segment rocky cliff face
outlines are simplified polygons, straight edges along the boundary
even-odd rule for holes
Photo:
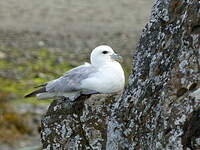
[[[52,103],[46,115],[42,121],[42,140],[44,149],[106,149],[110,150],[133,149],[179,149],[200,149],[200,99],[196,96],[200,87],[200,26],[200,4],[198,0],[185,0],[181,1],[175,0],[157,0],[154,5],[149,23],[145,26],[138,45],[137,51],[133,59],[133,63],[132,74],[130,75],[128,85],[120,98],[116,98],[110,97],[109,98],[95,97],[88,99],[84,97],[79,98],[74,106],[74,103],[69,105],[67,100],[57,100]]]

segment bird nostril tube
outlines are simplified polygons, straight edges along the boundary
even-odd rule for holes
[[[115,53],[111,55],[111,59],[112,59],[116,61],[122,62],[123,60],[122,56],[119,55]]]

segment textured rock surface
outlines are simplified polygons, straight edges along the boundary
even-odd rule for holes
[[[198,0],[176,1],[178,0],[158,0],[153,7],[150,21],[146,26],[141,37],[134,60],[133,74],[129,77],[129,83],[121,99],[118,101],[108,124],[107,147],[109,149],[164,149],[184,149],[188,148],[192,149],[196,149],[200,148],[199,142],[200,134],[200,121],[199,117],[200,113],[200,100],[192,98],[190,94],[200,86],[200,67],[199,59],[200,51],[200,31],[200,4]]]
[[[112,104],[120,97],[117,95],[95,95],[93,96],[82,96],[75,101],[77,102],[71,102],[67,99],[54,100],[51,104],[46,114],[42,120],[42,127],[41,138],[43,144],[43,148],[48,150],[53,149],[74,149],[78,150],[91,149],[106,149],[106,144],[107,126],[108,118],[111,114]]]
[[[153,150],[158,149],[172,149],[176,150],[187,149],[200,149],[200,100],[191,96],[192,92],[196,91],[200,86],[200,64],[199,60],[200,52],[200,4],[198,0],[185,0],[181,1],[175,0],[157,0],[152,10],[150,21],[145,27],[138,45],[137,51],[134,57],[134,65],[130,76],[128,85],[121,97],[117,100],[113,98],[104,99],[96,97],[88,99],[83,96],[76,105],[79,108],[70,107],[65,109],[66,104],[65,100],[57,100],[52,103],[46,115],[42,121],[42,140],[44,149],[106,149],[110,150],[133,149],[149,149]]]

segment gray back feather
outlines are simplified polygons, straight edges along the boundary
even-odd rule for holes
[[[85,65],[82,65],[71,70],[65,73],[64,74],[64,75],[59,78],[49,82],[48,83],[46,87],[46,90],[49,92],[68,92],[81,90],[80,87],[81,81],[87,78],[93,74],[93,73],[97,72],[96,68],[89,64]]]

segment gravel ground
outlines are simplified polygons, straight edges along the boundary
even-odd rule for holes
[[[46,1],[36,0],[17,0],[19,1],[11,0],[0,0],[0,17],[1,21],[0,28],[3,29],[15,31],[22,31],[27,30],[33,32],[53,33],[58,34],[64,34],[70,32],[81,32],[97,33],[106,31],[109,32],[120,32],[140,31],[143,27],[149,14],[151,6],[153,5],[152,0],[139,0],[141,1],[133,0],[121,0],[111,1],[103,0],[99,1],[89,0],[85,1],[77,0],[50,0]]]
[[[78,53],[88,50],[88,51],[101,44],[106,44],[110,45],[125,56],[130,58],[136,46],[135,45],[138,40],[138,36],[147,21],[148,17],[150,14],[150,9],[153,4],[153,0],[123,0],[109,1],[105,0],[97,1],[89,0],[85,1],[77,0],[50,0],[46,1],[36,0],[17,0],[19,1],[11,0],[1,0],[0,3],[0,45],[22,48],[34,48],[39,46],[65,49],[71,53],[78,51]]]

